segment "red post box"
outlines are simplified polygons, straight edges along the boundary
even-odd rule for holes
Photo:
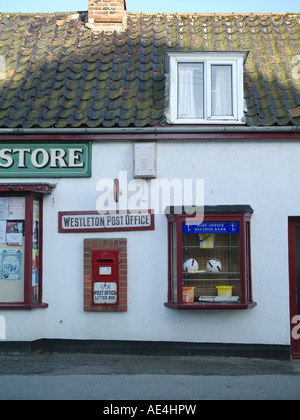
[[[96,250],[92,250],[92,272],[93,300],[92,305],[96,306],[99,305],[118,305],[119,301],[119,251],[115,250]]]

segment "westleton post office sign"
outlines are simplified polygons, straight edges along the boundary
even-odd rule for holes
[[[98,213],[97,211],[59,212],[59,218],[58,222],[59,232],[62,233],[87,232],[99,232],[118,231],[141,230],[154,230],[154,213],[152,210],[144,211],[123,211],[104,213]]]
[[[36,143],[0,143],[0,178],[13,177],[91,177],[91,142],[69,143],[62,144],[58,142]]]

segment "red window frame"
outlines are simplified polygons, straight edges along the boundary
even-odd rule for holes
[[[180,214],[175,214],[170,208],[170,214],[167,214],[168,226],[168,285],[168,300],[164,305],[169,308],[184,310],[207,309],[246,309],[254,307],[258,304],[253,301],[251,271],[251,246],[250,221],[253,211],[250,206],[213,206],[204,208],[204,215],[203,222],[240,222],[240,262],[241,292],[240,303],[213,303],[203,302],[185,303],[182,298],[183,282],[183,276],[182,239],[182,223],[190,220],[197,215],[191,216],[184,213]],[[177,249],[176,255],[177,275],[177,303],[172,298],[172,235],[171,231],[172,227],[172,223],[176,223]],[[248,270],[248,282],[246,276],[246,270]]]
[[[296,237],[296,232],[297,228],[300,228],[300,217],[289,217],[288,222],[289,255],[289,270],[290,292],[290,319],[291,341],[291,355],[293,359],[300,359],[300,340],[298,337],[298,330],[299,332],[298,323],[299,323],[298,318],[300,314],[298,309],[300,304],[298,296],[297,265],[297,251],[300,252],[297,248]],[[293,331],[296,330],[296,334],[294,337]]]
[[[24,246],[24,298],[23,302],[7,302],[1,301],[1,293],[0,296],[0,310],[13,309],[25,309],[29,310],[39,308],[44,308],[48,307],[48,304],[42,301],[43,291],[43,268],[42,264],[43,260],[43,194],[47,193],[51,195],[53,187],[47,184],[28,184],[24,185],[8,184],[0,185],[0,197],[25,197],[25,201]],[[33,204],[36,199],[39,203],[39,228],[38,241],[39,245],[38,266],[38,292],[36,297],[36,301],[33,301],[32,273],[33,263]]]

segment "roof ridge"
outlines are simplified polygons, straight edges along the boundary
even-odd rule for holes
[[[194,15],[201,16],[277,16],[296,15],[300,15],[300,12],[282,12],[254,13],[255,12],[247,13],[234,13],[236,12],[228,13],[203,13],[199,12],[191,13],[176,13],[178,12],[171,13],[167,13],[159,12],[155,13],[143,12],[128,12],[127,10],[127,14],[140,15],[147,15],[151,16],[158,15],[166,15],[187,16],[196,16]]]
[[[196,16],[194,15],[201,16],[277,16],[296,15],[300,15],[300,12],[272,12],[258,13],[254,12],[244,13],[240,13],[236,12],[228,13],[213,12],[209,13],[193,12],[195,13],[171,12],[136,12],[126,11],[127,14],[132,15],[147,15],[152,16],[159,15],[159,16],[163,15],[188,16]],[[20,12],[10,12],[0,11],[0,15],[6,15],[38,16],[42,15],[43,16],[48,15],[63,16],[76,13],[81,14],[85,14],[89,11],[82,11],[72,10],[74,11],[56,12],[28,12],[24,13]]]
[[[63,16],[75,14],[86,14],[89,12],[85,11],[76,11],[56,12],[28,12],[24,13],[20,12],[1,12],[0,10],[0,16],[8,16],[6,15],[13,16],[22,16],[26,17],[39,16],[50,16],[48,15],[55,16]]]

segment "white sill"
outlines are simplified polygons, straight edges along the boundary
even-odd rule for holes
[[[245,125],[247,121],[241,120],[231,119],[226,119],[221,120],[213,119],[204,120],[184,119],[177,119],[173,121],[171,119],[170,122],[171,124],[192,125],[225,125],[223,124],[232,125]]]

